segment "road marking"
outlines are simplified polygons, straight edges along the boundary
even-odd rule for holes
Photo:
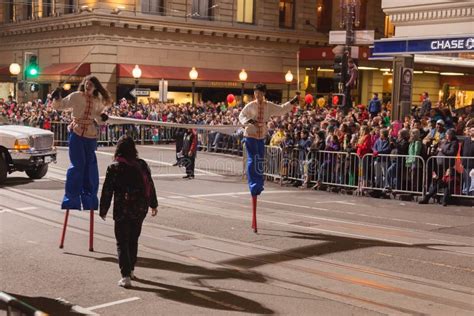
[[[141,158],[145,161],[148,162],[162,165],[167,166],[173,166],[173,163],[166,162],[155,160],[149,159],[145,159]],[[195,170],[206,174],[211,175],[222,177],[222,175],[208,171],[202,170],[204,169],[195,168]],[[114,156],[114,153],[111,153],[98,151],[95,153],[109,156]]]
[[[251,194],[247,191],[243,191],[245,192],[236,192],[220,193],[204,194],[190,195],[186,197],[190,197],[195,198],[203,197],[207,197],[226,196],[247,195]],[[294,193],[294,191],[284,190],[278,190],[274,191],[265,191],[266,194],[270,194],[289,193]]]
[[[24,211],[38,209],[38,207],[30,206],[29,207],[25,207],[17,208],[17,210]]]
[[[85,309],[90,311],[98,309],[100,309],[111,306],[121,304],[138,300],[140,300],[140,298],[138,297],[133,297],[125,299],[124,299],[107,303],[90,307]]]

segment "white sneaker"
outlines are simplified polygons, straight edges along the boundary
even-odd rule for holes
[[[134,274],[134,273],[133,269],[130,274],[130,279],[132,280],[136,280],[136,278]]]
[[[121,278],[118,282],[118,286],[120,286],[126,288],[130,288],[132,286],[130,277],[125,277]]]

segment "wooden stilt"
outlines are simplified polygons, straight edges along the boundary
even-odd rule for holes
[[[253,228],[255,233],[257,233],[258,232],[257,227],[256,208],[257,210],[257,196],[252,196],[252,203],[253,213],[252,224],[252,228]]]
[[[64,223],[61,237],[59,249],[63,249],[64,245],[64,243],[66,231],[68,220],[69,213],[69,209],[67,209],[65,215]]]
[[[94,211],[92,208],[90,211],[90,222],[89,247],[89,251],[92,252],[94,251],[93,247],[93,243],[94,225]]]

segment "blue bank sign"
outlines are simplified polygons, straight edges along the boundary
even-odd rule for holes
[[[393,55],[401,54],[432,53],[455,52],[474,52],[474,37],[455,37],[453,38],[413,39],[397,40],[386,39],[375,41],[373,50],[372,51],[374,56]]]

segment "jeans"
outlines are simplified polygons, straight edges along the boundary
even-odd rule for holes
[[[120,270],[122,277],[130,277],[131,272],[134,268],[137,260],[138,244],[138,240],[142,230],[143,219],[129,219],[125,217],[115,221],[114,230],[117,243],[117,251]]]

